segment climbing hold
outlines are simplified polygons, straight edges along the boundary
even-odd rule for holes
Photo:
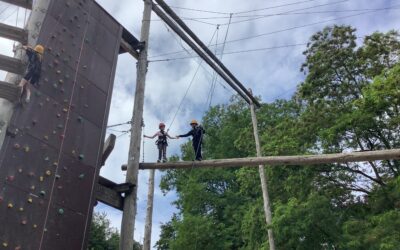
[[[14,250],[21,250],[22,248],[20,246],[16,246]]]
[[[3,197],[1,195],[0,198],[0,204],[3,200]]]
[[[79,156],[79,160],[83,160],[85,156],[83,155],[85,154],[80,154]]]
[[[22,220],[21,223],[22,225],[26,225],[27,223],[27,221],[26,220]]]
[[[56,180],[57,179],[60,179],[62,177],[59,175],[55,175]]]
[[[20,144],[16,143],[15,142],[14,147],[15,149],[19,149],[20,148]]]
[[[82,89],[84,89],[84,86],[82,85],[79,87]]]
[[[51,171],[49,170],[47,170],[46,173],[47,176],[51,176]]]
[[[49,157],[46,156],[44,159],[44,161],[49,161]]]
[[[62,189],[62,186],[57,186],[58,189]]]
[[[58,211],[59,214],[62,215],[64,214],[64,211],[61,207]]]
[[[28,200],[28,203],[33,203],[33,199],[32,198],[28,198],[27,202]]]
[[[80,174],[79,177],[79,179],[83,179],[85,176],[85,174]]]
[[[37,228],[37,225],[35,224],[33,224],[33,228]]]
[[[30,188],[31,190],[35,190],[35,186],[33,184]]]
[[[60,136],[60,140],[61,138],[63,140],[65,137],[64,133],[63,135],[62,133]]]
[[[8,203],[7,207],[9,208],[13,208],[13,204],[12,203]]]
[[[43,182],[44,181],[44,177],[42,176],[39,177],[40,182]]]
[[[35,119],[33,119],[32,122],[33,125],[36,125],[37,124],[37,120]]]
[[[23,212],[24,210],[23,206],[22,208],[21,206],[19,209],[20,212]]]
[[[87,65],[85,65],[84,64],[83,69],[87,69]]]
[[[79,120],[77,121],[81,123],[83,120],[84,119],[80,116],[77,118]]]
[[[43,189],[41,192],[40,190],[40,195],[43,196],[47,195],[46,194],[46,193]]]
[[[29,172],[29,174],[28,175],[32,177],[33,175],[34,177],[34,173],[33,172]]]
[[[87,104],[85,104],[84,107],[87,108],[90,106]]]
[[[49,138],[46,134],[45,136],[42,137],[47,141],[49,140]]]
[[[12,176],[7,176],[7,178],[6,179],[11,182],[14,181],[15,177],[11,175]]]
[[[20,167],[18,170],[19,173],[22,173],[23,171]]]
[[[29,146],[25,146],[24,149],[25,152],[29,152],[30,151],[30,147]]]
[[[59,84],[63,84],[64,82],[61,78],[59,81]]]
[[[57,133],[54,129],[52,133],[55,135]]]
[[[61,71],[59,70],[56,71],[57,74],[61,74]]]
[[[53,84],[53,88],[56,89],[58,88],[57,84]]]
[[[3,242],[2,246],[4,247],[8,247],[8,243],[7,242]]]
[[[58,117],[56,118],[60,118],[61,116],[61,114],[59,112],[56,116]]]
[[[48,98],[47,96],[46,101],[49,102],[50,100],[49,96]]]
[[[68,111],[67,107],[66,109],[65,107],[63,110],[64,113],[67,113]]]
[[[53,166],[56,167],[58,166],[58,162],[53,162]]]

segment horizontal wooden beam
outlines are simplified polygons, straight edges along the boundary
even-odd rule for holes
[[[357,162],[396,159],[400,159],[400,149],[392,149],[390,150],[386,150],[368,151],[347,153],[329,154],[311,155],[289,156],[252,157],[246,158],[223,159],[187,162],[179,162],[157,163],[140,163],[139,168],[142,169],[172,169],[198,167],[238,167],[242,166],[277,165],[310,165],[334,163]]]
[[[127,42],[123,39],[121,41],[121,48],[125,51],[127,52],[135,58],[138,59],[139,55],[137,51]]]
[[[6,82],[0,81],[0,98],[2,98],[10,101],[11,102],[15,102],[19,99],[20,93],[20,91],[17,85]]]
[[[96,186],[96,200],[106,204],[107,205],[120,210],[122,211],[123,209],[123,198],[120,193],[113,189],[102,184],[98,183]]]
[[[0,70],[2,70],[13,73],[17,74],[22,75],[24,71],[24,64],[19,60],[12,57],[4,56],[5,55],[0,55]]]
[[[6,24],[0,23],[0,37],[1,37],[15,41],[17,41],[23,44],[27,44],[27,40],[28,34],[26,31],[26,30],[13,26],[8,25]]]
[[[28,9],[32,9],[32,5],[33,1],[31,0],[0,0],[0,1],[14,5],[24,8]]]

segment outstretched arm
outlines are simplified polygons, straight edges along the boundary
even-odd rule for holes
[[[150,138],[151,139],[155,138],[158,134],[158,132],[157,132],[152,136],[150,136],[144,135],[145,138]]]
[[[192,136],[193,134],[193,130],[192,130],[187,133],[182,135],[178,135],[177,138],[184,137]]]

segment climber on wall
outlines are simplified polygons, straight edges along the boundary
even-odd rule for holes
[[[197,161],[201,161],[202,159],[202,150],[203,136],[205,133],[205,132],[204,128],[200,125],[198,123],[196,120],[192,120],[190,124],[192,128],[188,133],[181,135],[177,136],[177,138],[184,137],[192,136],[193,138],[192,143],[195,154],[195,158]]]
[[[149,138],[152,139],[158,136],[158,138],[156,142],[157,148],[158,146],[159,153],[157,162],[161,162],[161,159],[164,163],[165,162],[167,161],[166,152],[168,144],[167,137],[171,139],[177,139],[177,137],[171,137],[165,130],[165,124],[160,122],[159,127],[160,130],[156,132],[153,136],[150,136],[144,135],[145,138]]]
[[[38,82],[40,78],[42,61],[44,51],[44,47],[43,46],[38,44],[33,48],[32,48],[28,46],[22,46],[23,49],[26,50],[26,54],[28,57],[28,65],[24,76],[21,81],[20,80],[19,86],[21,89],[21,99],[24,92],[25,91],[26,92],[26,96],[25,100],[28,104],[29,103],[31,94],[30,87],[30,85],[36,85]]]

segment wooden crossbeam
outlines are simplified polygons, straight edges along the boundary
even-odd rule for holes
[[[107,159],[113,150],[115,146],[116,140],[116,136],[114,134],[110,134],[107,139],[103,147],[102,162],[101,166],[103,166],[105,163]]]
[[[14,102],[18,100],[19,99],[20,91],[17,85],[6,82],[0,81],[0,98],[2,98],[11,101],[9,102]]]
[[[0,23],[0,37],[1,37],[15,41],[17,41],[23,44],[26,44],[27,42],[28,32],[27,34],[26,30],[13,26],[8,25],[6,24]]]
[[[121,42],[121,47],[122,51],[128,52],[131,55],[135,58],[138,59],[139,57],[139,55],[137,51],[126,41],[122,39]]]
[[[20,60],[10,57],[2,55],[0,55],[0,70],[2,70],[13,73],[22,75],[24,71],[24,65]]]
[[[400,159],[400,149],[392,149],[390,150],[385,150],[369,151],[345,153],[312,155],[288,156],[253,157],[245,158],[220,159],[214,160],[206,160],[199,162],[198,161],[192,162],[179,162],[157,163],[140,163],[140,169],[181,169],[195,167],[199,168],[210,167],[234,167],[247,166],[270,165],[272,166],[277,165],[310,165],[334,163],[357,162],[381,160]]]
[[[31,0],[0,0],[3,2],[18,6],[24,8],[28,9],[32,9],[32,5],[33,1]]]
[[[119,210],[123,210],[123,198],[120,193],[119,193],[111,188],[106,186],[99,183],[96,186],[96,197],[97,201],[99,201],[106,204],[106,205],[110,206]]]

